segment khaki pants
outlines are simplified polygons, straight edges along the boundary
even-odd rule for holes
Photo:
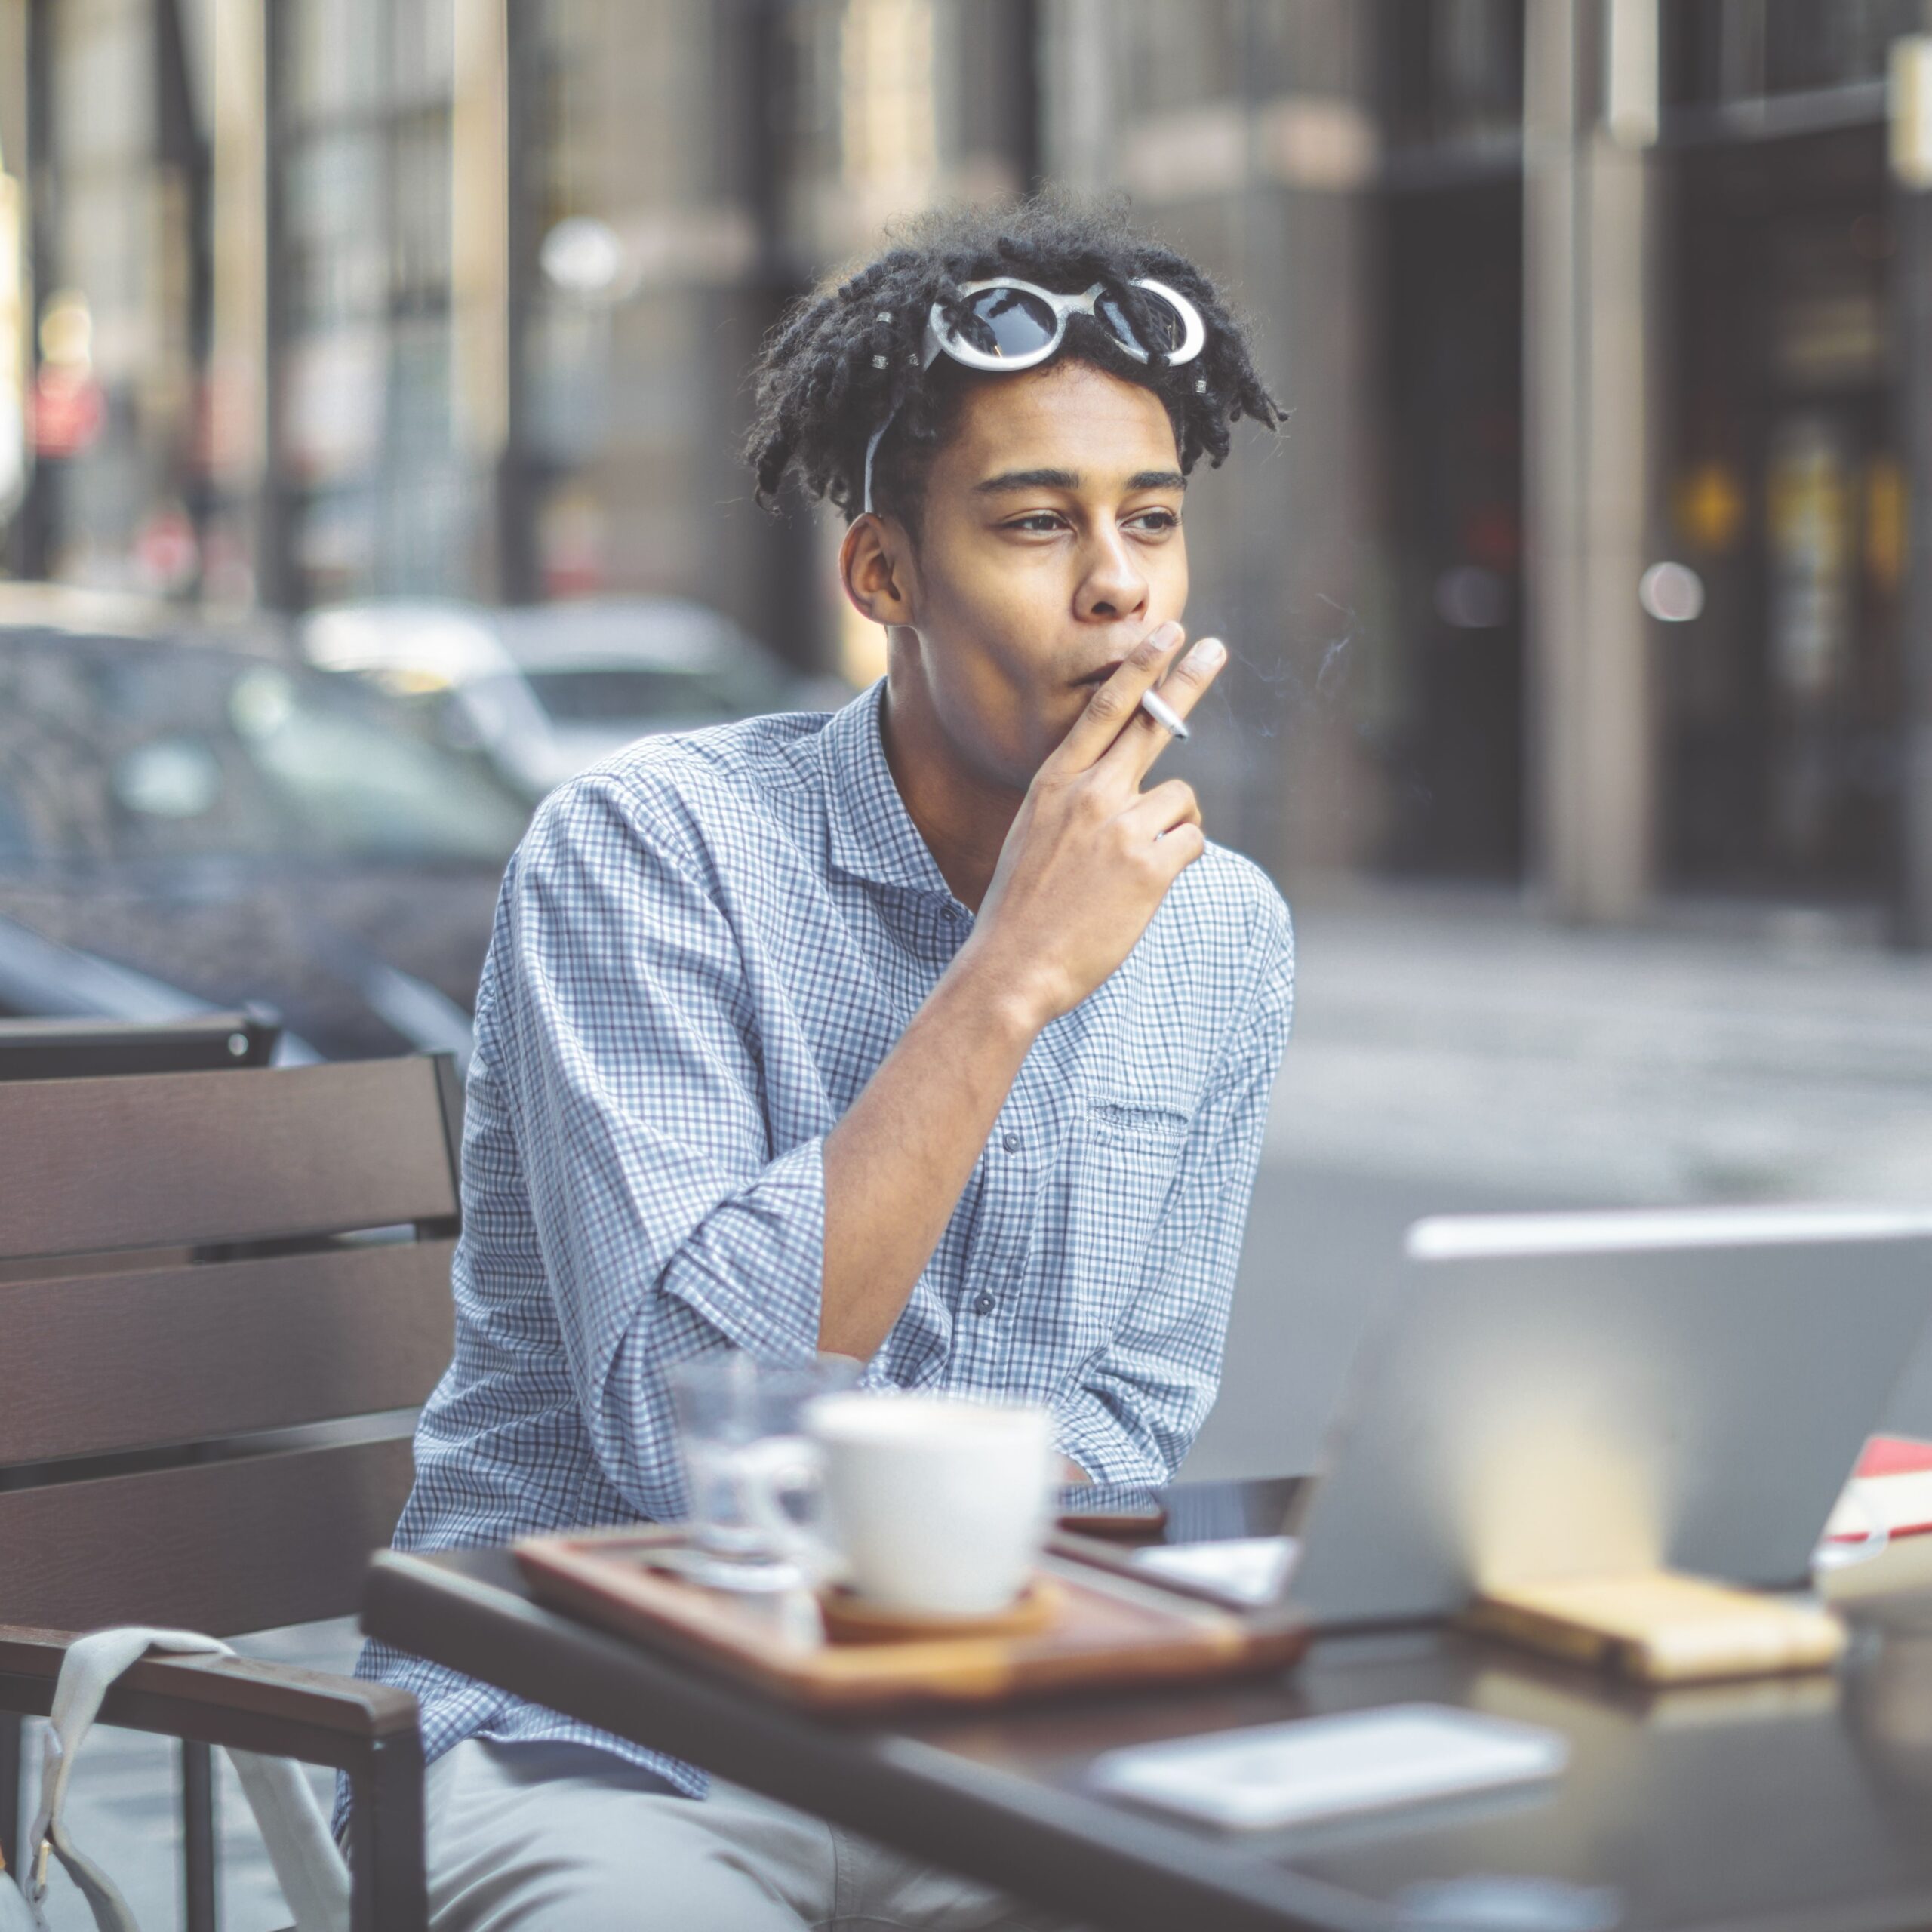
[[[426,1795],[428,1877],[433,1932],[1072,1932],[1072,1924],[744,1790],[718,1781],[707,1800],[668,1795],[660,1780],[601,1752],[558,1743],[497,1743],[472,1739],[458,1745],[429,1768]]]

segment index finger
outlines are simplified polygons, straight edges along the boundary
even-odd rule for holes
[[[1137,712],[1142,694],[1156,684],[1185,635],[1180,625],[1170,620],[1155,628],[1137,643],[1109,678],[1100,686],[1048,763],[1067,770],[1081,771],[1094,764],[1121,735]]]
[[[1226,648],[1217,638],[1201,638],[1172,669],[1158,691],[1164,705],[1184,721],[1226,661]],[[1158,718],[1140,706],[1129,727],[1122,730],[1103,758],[1108,764],[1125,766],[1137,783],[1172,741],[1174,735]]]

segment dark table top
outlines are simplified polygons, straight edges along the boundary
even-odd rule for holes
[[[534,1604],[505,1552],[377,1558],[363,1617],[370,1633],[613,1730],[705,1762],[723,1776],[1118,1932],[1175,1932],[1183,1927],[1362,1928],[1422,1921],[1508,1924],[1518,1932],[1599,1932],[1599,1928],[1764,1927],[1784,1932],[1877,1932],[1932,1924],[1932,1592],[1869,1597],[1850,1606],[1854,1639],[1839,1674],[1646,1693],[1441,1627],[1325,1637],[1291,1673],[1214,1689],[1094,1696],[1007,1710],[900,1720],[888,1729],[834,1724],[781,1707],[719,1675],[642,1650]],[[1558,1781],[1506,1795],[1456,1800],[1289,1832],[1232,1835],[1137,1813],[1084,1789],[1084,1768],[1099,1751],[1135,1743],[1412,1700],[1444,1703],[1556,1727],[1571,1740],[1572,1761]],[[1228,1531],[1274,1515],[1274,1492],[1251,1488]],[[1509,1881],[1477,1894],[1469,1881]]]

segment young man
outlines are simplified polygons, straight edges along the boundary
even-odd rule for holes
[[[765,349],[751,454],[768,497],[791,475],[851,516],[840,560],[846,595],[888,635],[888,677],[834,716],[784,716],[635,746],[549,798],[509,868],[480,994],[465,1141],[454,1361],[421,1420],[403,1547],[483,1544],[555,1527],[677,1518],[685,1505],[664,1385],[668,1364],[730,1346],[777,1358],[833,1350],[864,1361],[866,1382],[1048,1402],[1072,1468],[1103,1481],[1158,1483],[1174,1474],[1210,1406],[1268,1097],[1289,1026],[1292,953],[1285,906],[1254,866],[1205,842],[1190,789],[1149,775],[1171,734],[1220,668],[1218,643],[1183,647],[1184,476],[1201,454],[1220,460],[1235,415],[1276,420],[1239,331],[1198,269],[1104,215],[1050,203],[995,216],[947,216],[799,312]],[[418,1694],[429,1755],[428,1854],[436,1926],[764,1932],[806,1925],[1040,1926],[1044,1917],[745,1792],[708,1786],[701,1771],[376,1646],[364,1668]]]

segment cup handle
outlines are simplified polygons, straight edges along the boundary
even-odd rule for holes
[[[747,1515],[777,1549],[817,1583],[829,1580],[842,1566],[826,1540],[793,1517],[783,1506],[786,1496],[817,1491],[822,1475],[817,1453],[789,1439],[774,1438],[746,1446],[740,1467],[743,1502]]]

